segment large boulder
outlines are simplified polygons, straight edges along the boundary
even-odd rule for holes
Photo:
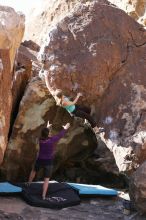
[[[86,2],[88,0],[61,0],[63,1],[57,0],[52,0],[48,2],[48,0],[42,0],[40,5],[38,6],[40,7],[33,8],[28,15],[26,22],[26,29],[24,37],[25,40],[29,41],[31,40],[36,43],[40,45],[42,44],[45,36],[48,32],[48,28],[51,24],[55,24],[63,18],[72,10],[73,10],[76,5],[77,4],[81,4]],[[105,0],[98,0],[102,2],[108,2]]]
[[[3,160],[4,153],[6,148],[8,136],[10,122],[10,118],[12,105],[12,96],[11,89],[13,74],[13,68],[16,52],[21,42],[23,36],[24,30],[24,16],[16,13],[12,8],[3,6],[0,6],[0,107],[0,160],[0,165]]]
[[[40,135],[41,129],[46,125],[48,120],[53,123],[53,127],[51,133],[53,135],[61,129],[62,125],[69,121],[71,122],[72,126],[65,138],[60,141],[56,149],[56,154],[55,161],[54,172],[57,172],[63,165],[67,170],[70,165],[75,166],[80,163],[87,169],[86,161],[90,158],[96,148],[96,140],[89,127],[85,128],[81,120],[74,120],[64,109],[60,108],[55,105],[55,101],[48,91],[45,85],[39,77],[33,77],[28,84],[24,95],[20,103],[19,110],[17,117],[13,126],[12,132],[7,148],[5,155],[3,166],[1,168],[1,176],[3,179],[12,180],[26,181],[27,179],[33,163],[35,159],[38,148],[38,139]],[[107,163],[107,170],[105,169],[103,170],[108,173],[113,173],[113,168],[115,164],[114,160],[111,153],[110,159]],[[75,174],[68,174],[65,176],[75,179],[79,174],[73,173]],[[97,170],[100,163],[100,161],[96,162],[97,164]],[[114,174],[118,175],[117,169]],[[109,155],[105,156],[109,158]],[[93,160],[92,165],[93,167]]]
[[[53,111],[54,102],[52,97],[47,92],[47,90],[41,80],[39,80],[37,76],[30,81],[28,85],[25,93],[20,103],[19,107],[19,111],[17,117],[13,126],[12,132],[7,148],[5,155],[3,166],[1,168],[1,172],[5,179],[14,180],[18,178],[25,178],[28,173],[30,169],[30,165],[34,160],[36,155],[37,147],[36,148],[37,143],[37,139],[40,135],[40,131],[44,125],[47,120],[48,114],[54,115],[50,113]]]
[[[67,10],[62,16],[59,10],[61,17],[57,20],[52,20],[52,27],[49,19],[44,18],[44,27],[41,38],[33,40],[42,46],[38,57],[45,62],[44,67],[49,73],[49,79],[52,87],[61,88],[66,95],[73,96],[78,92],[82,92],[84,97],[79,103],[91,106],[95,109],[95,117],[99,125],[106,127],[106,136],[101,135],[101,138],[110,150],[108,150],[102,142],[97,151],[93,138],[94,134],[84,135],[85,129],[83,126],[73,127],[66,140],[61,141],[56,153],[55,172],[61,167],[73,167],[75,163],[89,174],[92,168],[92,171],[98,181],[97,174],[101,171],[112,172],[118,175],[112,155],[109,151],[113,153],[117,165],[120,171],[132,171],[144,161],[146,156],[145,141],[145,101],[146,97],[145,86],[145,43],[146,37],[145,30],[137,23],[125,13],[113,6],[105,0],[98,1],[87,1],[77,2],[71,10]],[[57,116],[54,100],[49,95],[44,83],[38,78],[34,78],[30,81],[20,105],[16,121],[14,125],[6,154],[5,161],[1,171],[6,174],[7,179],[17,179],[21,176],[23,180],[28,175],[30,167],[35,157],[36,151],[36,138],[48,119],[60,126],[63,121],[62,113]],[[96,157],[93,156],[94,149],[96,149]],[[71,173],[77,173],[75,168]],[[56,2],[62,7],[61,2]],[[67,175],[72,175],[69,171]],[[41,21],[43,25],[43,16]],[[99,137],[98,143],[101,141]]]
[[[130,185],[130,196],[135,205],[138,209],[140,212],[145,213],[146,213],[146,171],[145,173],[146,167],[146,160],[134,173],[131,178]]]
[[[140,23],[144,25],[145,27],[146,23],[146,12],[145,14],[146,6],[146,1],[144,0],[108,0],[112,3],[116,5],[123,10]]]
[[[5,179],[14,180],[25,180],[29,173],[35,158],[37,149],[36,144],[40,131],[45,124],[47,120],[51,120],[56,130],[59,126],[58,132],[62,123],[68,121],[72,121],[72,128],[66,138],[61,140],[56,150],[55,164],[54,171],[56,177],[60,172],[63,173],[65,178],[69,178],[73,180],[80,179],[93,183],[93,178],[95,182],[109,178],[106,176],[114,175],[118,177],[119,173],[116,167],[113,155],[109,151],[102,143],[98,142],[98,149],[94,134],[88,126],[84,126],[82,120],[73,120],[66,111],[61,109],[55,111],[55,102],[51,108],[53,111],[48,107],[41,111],[37,111],[40,107],[40,103],[43,103],[46,98],[51,106],[52,98],[48,99],[48,89],[47,91],[45,85],[39,78],[33,79],[33,77],[27,87],[28,78],[35,76],[38,72],[40,67],[36,60],[36,57],[39,46],[33,41],[24,41],[19,49],[17,57],[17,63],[15,70],[12,90],[13,98],[12,125],[9,133],[10,137],[8,148],[5,155],[5,160],[0,172]],[[44,113],[42,124],[37,124],[38,117],[42,117]],[[27,124],[29,121],[28,129],[23,132],[22,125]],[[31,90],[37,90],[37,98],[35,95]],[[32,130],[32,125],[36,127]],[[32,106],[36,105],[35,110]],[[64,172],[61,172],[63,166]],[[43,96],[39,94],[43,92]],[[58,2],[62,8],[61,3]],[[70,173],[69,170],[73,170]]]
[[[80,103],[95,107],[95,114],[98,124],[106,128],[106,136],[102,138],[114,155],[120,171],[129,172],[135,170],[146,157],[146,136],[145,127],[146,91],[145,87],[146,83],[145,73],[146,69],[145,62],[145,51],[146,33],[143,28],[123,11],[114,7],[105,1],[87,1],[77,5],[65,17],[50,27],[49,26],[38,57],[45,63],[44,67],[49,73],[49,78],[52,88],[58,88],[63,90],[65,95],[72,96],[78,92],[83,92],[84,98]]]

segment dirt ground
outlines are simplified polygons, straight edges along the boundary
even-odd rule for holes
[[[124,214],[123,205],[123,199],[119,197],[109,198],[104,198],[100,197],[91,199],[82,199],[80,205],[75,206],[58,210],[49,209],[45,208],[39,208],[30,206],[23,201],[19,196],[15,197],[7,197],[1,196],[0,199],[0,220],[4,220],[8,219],[13,220],[145,220],[146,218],[141,216],[136,212],[131,213],[128,215]]]

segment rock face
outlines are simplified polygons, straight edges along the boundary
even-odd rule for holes
[[[97,141],[95,136],[92,131],[90,125],[84,125],[82,120],[78,118],[73,119],[63,108],[59,108],[56,113],[53,122],[54,128],[60,127],[61,124],[69,121],[71,122],[71,127],[67,134],[65,138],[60,140],[59,144],[57,145],[54,164],[55,164],[53,172],[53,178],[62,181],[67,179],[70,181],[74,181],[84,183],[96,184],[99,183],[108,182],[112,184],[119,184],[119,182],[121,187],[124,180],[122,176],[119,175],[119,172],[112,154],[107,148],[101,141],[99,137]]]
[[[53,174],[55,179],[61,179],[61,181],[68,179],[72,181],[95,183],[105,182],[109,181],[113,184],[119,183],[119,173],[115,163],[113,155],[109,151],[106,146],[103,145],[99,139],[97,147],[96,139],[89,126],[83,124],[83,120],[76,118],[75,120],[63,109],[55,105],[55,101],[49,94],[44,83],[37,77],[34,78],[32,78],[25,91],[25,93],[19,107],[19,111],[15,123],[14,123],[10,138],[5,155],[3,166],[1,166],[1,178],[13,181],[27,181],[27,179],[38,150],[38,140],[41,129],[45,126],[48,119],[53,124],[53,128],[51,134],[55,134],[61,130],[61,126],[67,122],[71,122],[71,127],[66,135],[57,145],[55,153],[55,158]],[[124,179],[120,179],[122,185]]]
[[[146,1],[144,0],[108,0],[112,3],[116,5],[123,10],[140,23],[144,25],[145,27],[146,23],[146,16],[145,12],[146,6]]]
[[[45,61],[44,67],[49,73],[49,77],[52,88],[58,88],[63,90],[65,95],[73,96],[73,93],[82,92],[85,98],[80,102],[95,107],[96,116],[98,124],[106,128],[106,136],[102,138],[114,155],[120,171],[130,172],[146,159],[146,139],[145,124],[146,94],[146,79],[145,75],[146,67],[145,65],[146,33],[144,29],[130,17],[120,10],[112,6],[107,1],[89,1],[84,3],[76,5],[72,11],[56,24],[49,28],[40,51],[39,57]]]
[[[76,4],[78,4],[86,2],[86,0],[61,0],[63,1],[57,0],[52,0],[48,2],[48,0],[42,0],[39,8],[35,8],[31,11],[29,17],[28,15],[29,20],[27,20],[26,25],[26,29],[24,39],[29,41],[30,40],[40,45],[44,42],[43,41],[45,35],[48,31],[48,29],[49,25],[54,24],[55,24],[64,17],[66,16],[66,14],[74,8]]]
[[[113,156],[105,146],[99,144],[97,150],[97,145],[95,137],[88,126],[86,127],[83,125],[82,120],[73,120],[65,110],[60,109],[56,109],[54,101],[52,104],[52,99],[49,95],[45,85],[38,77],[33,79],[38,73],[40,67],[36,60],[37,53],[39,48],[37,44],[32,41],[25,41],[20,47],[17,54],[13,77],[12,90],[12,97],[11,126],[9,132],[10,137],[7,149],[5,155],[5,159],[2,167],[1,168],[1,173],[4,179],[13,180],[26,181],[33,163],[36,156],[37,149],[36,145],[40,131],[45,124],[47,120],[51,120],[53,123],[55,132],[59,131],[63,122],[72,121],[72,128],[66,138],[61,140],[56,150],[56,154],[54,172],[55,177],[69,178],[73,180],[89,182],[93,183],[92,179],[94,178],[95,183],[99,182],[106,174],[106,180],[108,175],[113,174],[118,177],[119,174],[115,164]],[[27,130],[23,128],[27,126]],[[28,79],[31,82],[28,84]],[[61,3],[58,2],[62,8]],[[62,173],[62,167],[64,167]],[[95,155],[94,150],[96,150]]]
[[[13,68],[16,51],[18,48],[22,39],[24,31],[24,19],[23,15],[20,15],[16,13],[13,9],[8,7],[0,6],[0,164],[2,162],[7,143],[8,133],[9,131],[10,119],[12,104],[12,98],[11,87],[13,75]]]
[[[54,172],[56,177],[60,171],[63,178],[63,173],[68,171],[64,177],[67,176],[71,179],[75,179],[81,176],[85,178],[84,172],[88,172],[88,176],[93,176],[89,171],[92,170],[93,171],[90,167],[94,167],[94,173],[94,177],[98,178],[99,174],[97,171],[99,166],[102,167],[100,160],[94,161],[93,153],[96,148],[96,141],[93,136],[93,134],[89,128],[84,128],[84,127],[80,120],[73,121],[73,118],[63,109],[56,107],[54,99],[50,96],[46,87],[42,80],[37,77],[32,78],[27,87],[24,95],[19,107],[19,111],[15,122],[6,152],[4,162],[1,168],[1,176],[5,179],[9,180],[13,180],[26,181],[30,171],[33,163],[36,157],[36,153],[38,149],[38,145],[37,144],[41,129],[45,126],[48,119],[53,125],[53,129],[51,133],[53,134],[60,131],[62,125],[69,121],[70,121],[72,125],[65,138],[60,141],[56,149],[56,154]],[[103,168],[104,172],[113,173],[113,168],[115,165],[114,158],[109,154],[107,149],[105,147],[105,151],[108,155],[104,155],[106,159],[110,157],[110,159]],[[114,172],[118,177],[118,171],[115,167]],[[80,169],[75,168],[76,164],[80,164]],[[64,166],[63,170],[59,171],[62,166]]]
[[[14,121],[17,115],[19,104],[24,94],[25,89],[28,83],[28,81],[31,77],[32,76],[33,62],[35,62],[37,61],[36,56],[37,58],[37,52],[33,51],[28,48],[21,45],[19,48],[17,55],[16,61],[14,69],[14,73],[12,87],[12,97],[13,101],[12,106],[12,117],[11,115],[12,121]],[[10,123],[13,125],[13,122]]]
[[[141,213],[146,213],[146,171],[145,173],[146,167],[146,162],[144,162],[135,172],[132,177],[130,183],[130,196],[131,198],[134,202],[139,211],[143,212]]]
[[[39,46],[35,43],[42,44],[38,57],[44,62],[44,68],[49,71],[49,78],[52,88],[59,88],[63,90],[65,94],[72,97],[78,92],[83,92],[83,98],[79,103],[94,107],[95,111],[95,116],[99,126],[104,126],[106,130],[106,135],[101,135],[98,141],[98,150],[93,139],[93,134],[86,135],[86,129],[81,125],[73,126],[66,139],[61,140],[56,150],[55,174],[59,170],[61,175],[65,172],[69,178],[80,177],[80,169],[74,168],[74,164],[82,169],[90,178],[91,170],[96,182],[100,176],[100,172],[104,171],[118,175],[118,174],[112,154],[113,153],[117,165],[120,171],[129,172],[137,168],[146,158],[146,135],[145,128],[146,90],[145,65],[146,33],[144,29],[129,16],[106,1],[101,0],[99,1],[89,1],[75,2],[65,1],[67,8],[62,16],[61,13],[64,7],[62,2],[57,1],[54,5],[60,5],[58,13],[60,13],[59,19],[53,15],[51,24],[51,19],[47,21],[48,14],[43,14],[40,20],[42,28],[44,21],[44,28],[41,35],[35,34],[33,50],[38,50]],[[60,130],[62,122],[73,121],[70,117],[61,115],[67,114],[56,108],[54,100],[49,94],[44,83],[34,74],[31,79],[27,87],[23,98],[19,107],[19,111],[13,128],[1,173],[9,180],[23,179],[28,176],[31,166],[36,155],[36,140],[39,135],[41,128],[45,125],[47,120],[51,120],[55,126],[56,131]],[[31,68],[32,63],[27,58],[30,54],[23,56],[27,49],[22,46],[20,50],[20,63],[24,62],[24,66]],[[69,4],[75,4],[69,12]],[[19,85],[23,85],[23,78],[21,78]],[[106,149],[101,140],[106,144],[109,149]],[[13,94],[19,94],[15,90]],[[62,167],[70,168],[62,170]],[[19,86],[17,90],[22,90]],[[40,35],[39,39],[35,38]],[[29,42],[25,45],[29,45],[30,41]]]
[[[44,91],[42,82],[39,79],[39,84],[36,78],[33,78],[28,85],[28,87],[21,101],[19,108],[19,112],[16,119],[15,124],[13,127],[12,134],[8,144],[7,149],[4,160],[4,164],[2,168],[5,178],[10,179],[16,180],[18,176],[20,180],[25,172],[25,177],[31,169],[30,165],[33,161],[36,155],[36,137],[39,137],[40,133],[40,130],[45,123],[46,118],[48,113],[51,114],[51,110],[50,109],[54,106],[54,102],[52,98],[47,96],[48,93]]]

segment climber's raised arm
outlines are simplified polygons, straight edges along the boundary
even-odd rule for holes
[[[43,71],[45,72],[43,73],[45,78],[45,82],[48,89],[50,93],[54,96],[55,95],[55,91],[51,88],[48,76],[48,72],[47,71]]]
[[[76,97],[72,102],[74,104],[76,104],[80,96],[81,98],[82,94],[83,93],[78,93]]]

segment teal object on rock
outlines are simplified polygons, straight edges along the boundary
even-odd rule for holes
[[[70,113],[72,113],[75,109],[75,105],[70,105],[68,106],[64,106],[65,109]]]
[[[7,194],[18,193],[22,192],[22,188],[11,184],[7,182],[1,182],[0,185],[0,194]]]
[[[98,185],[90,185],[86,184],[70,183],[66,183],[68,184],[79,191],[79,195],[87,195],[87,196],[91,195],[92,197],[92,195],[96,196],[94,195],[109,196],[116,196],[118,195],[118,191],[117,191],[113,189],[108,188]]]

